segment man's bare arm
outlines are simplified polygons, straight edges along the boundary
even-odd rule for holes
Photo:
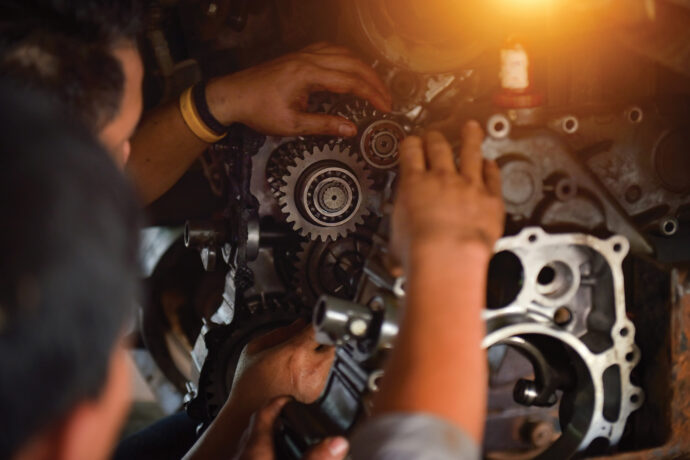
[[[341,117],[306,113],[309,95],[317,91],[328,91],[341,94],[352,94],[369,101],[380,110],[390,111],[391,98],[385,86],[372,68],[356,58],[345,48],[327,44],[315,44],[303,50],[246,70],[210,81],[205,89],[209,110],[218,121],[227,126],[236,123],[242,123],[263,134],[286,136],[309,135],[327,135],[350,137],[356,135],[356,126]],[[151,112],[144,120],[132,140],[132,152],[127,165],[127,170],[133,178],[142,199],[148,205],[173,186],[196,159],[209,146],[189,130],[180,114],[177,102],[173,102]]]
[[[401,146],[402,175],[393,218],[392,252],[399,258],[407,277],[406,310],[397,343],[387,367],[380,392],[374,402],[375,414],[410,412],[426,413],[443,418],[457,425],[479,443],[482,436],[486,407],[486,357],[479,347],[485,331],[480,313],[485,304],[486,277],[493,244],[503,231],[503,205],[500,198],[500,179],[498,166],[481,158],[482,131],[478,124],[470,121],[463,130],[464,146],[457,166],[450,146],[439,133],[430,133],[423,139],[411,137]]]

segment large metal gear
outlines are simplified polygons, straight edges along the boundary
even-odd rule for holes
[[[300,155],[288,159],[285,175],[280,179],[279,196],[279,203],[288,223],[303,236],[315,240],[320,239],[324,242],[344,237],[356,230],[356,226],[363,223],[364,217],[368,215],[373,204],[374,195],[371,189],[373,182],[365,165],[361,162],[345,147],[340,144],[327,145],[322,147],[314,146]]]

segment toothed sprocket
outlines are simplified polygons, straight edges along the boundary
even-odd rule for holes
[[[371,189],[373,181],[365,164],[346,147],[340,144],[327,144],[322,146],[314,145],[311,149],[292,159],[292,164],[287,166],[285,175],[281,179],[281,185],[279,189],[279,203],[288,223],[303,236],[315,240],[320,239],[324,242],[344,237],[356,230],[356,226],[363,223],[373,204],[374,194]]]

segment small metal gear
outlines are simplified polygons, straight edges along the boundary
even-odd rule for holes
[[[315,240],[320,238],[323,242],[344,237],[356,230],[356,226],[363,223],[364,217],[370,214],[374,196],[371,188],[373,182],[365,165],[343,145],[327,143],[323,147],[316,145],[309,150],[286,161],[287,165],[285,175],[280,179],[279,196],[279,203],[288,223],[303,236]]]
[[[372,234],[365,229],[361,229],[345,238],[329,242],[313,241],[302,243],[301,250],[297,255],[296,268],[294,275],[294,283],[297,293],[308,308],[314,306],[319,297],[325,294],[349,300],[354,298],[359,281],[363,272],[365,262],[372,245]]]
[[[349,120],[357,126],[359,135],[352,143],[354,148],[368,164],[372,168],[379,170],[385,170],[393,168],[399,163],[399,145],[411,130],[410,124],[402,118],[381,112],[376,109],[368,102],[358,99],[347,98],[333,105],[330,110],[330,114],[340,116]]]

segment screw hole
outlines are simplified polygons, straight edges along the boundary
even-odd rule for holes
[[[642,120],[642,116],[643,116],[642,112],[640,109],[634,108],[636,109],[632,109],[629,113],[629,118],[630,122],[634,123],[638,123]]]
[[[553,268],[549,266],[545,266],[539,273],[537,277],[538,283],[545,286],[551,284],[554,280],[556,276],[556,272]]]
[[[632,352],[630,352],[625,355],[625,357],[626,361],[631,362],[633,362],[635,357],[635,354]]]
[[[614,252],[618,252],[617,253],[622,251],[623,247],[621,243],[615,243],[613,247]]]
[[[620,330],[620,334],[622,337],[626,337],[629,333],[629,332],[628,328],[623,328]]]
[[[639,395],[635,394],[633,394],[632,396],[631,394],[630,401],[633,403],[638,403],[640,399]]]
[[[557,309],[554,315],[554,320],[557,325],[561,326],[565,326],[571,322],[572,318],[572,314],[568,308],[564,307],[559,307],[561,308]]]
[[[537,235],[533,234],[528,237],[529,242],[534,243],[538,240],[538,239]]]

